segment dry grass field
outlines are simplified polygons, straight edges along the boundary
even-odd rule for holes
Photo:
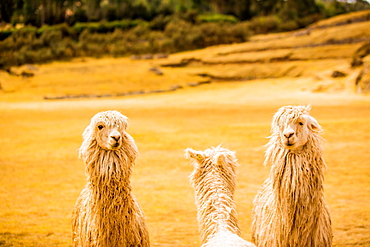
[[[293,48],[287,53],[304,56],[306,59],[275,62],[269,58],[287,54],[282,50],[261,51],[258,56],[265,61],[245,61],[254,57],[247,54],[255,42],[260,46],[281,34],[290,39],[289,33],[254,37],[251,42],[236,45],[211,47],[203,50],[172,55],[166,60],[132,61],[127,58],[80,59],[69,62],[56,62],[38,66],[33,78],[16,77],[0,72],[0,119],[0,246],[71,246],[71,213],[75,202],[85,183],[84,166],[78,155],[78,149],[82,141],[81,134],[93,115],[101,110],[117,109],[130,118],[128,132],[134,137],[141,153],[134,168],[132,180],[134,192],[146,216],[152,246],[194,247],[200,244],[197,226],[193,192],[188,180],[192,167],[184,157],[184,150],[188,147],[202,150],[222,143],[224,147],[236,151],[239,162],[236,193],[235,198],[243,237],[250,241],[252,201],[260,186],[267,177],[270,168],[262,166],[272,116],[281,105],[312,104],[312,114],[324,128],[325,148],[324,156],[328,166],[325,179],[325,195],[332,214],[335,247],[370,246],[370,95],[359,95],[354,92],[353,83],[358,71],[349,67],[351,53],[358,47],[359,43],[338,45],[338,58],[334,57],[333,46],[313,47],[311,49],[327,49],[327,54],[321,50],[301,51]],[[172,92],[117,97],[59,100],[43,100],[45,96],[90,94],[99,95],[142,90],[167,89],[174,85],[180,85],[184,87]],[[184,67],[158,67],[162,65],[178,62],[184,59],[195,58]],[[331,72],[336,69],[346,72],[348,76],[341,78],[331,78]],[[188,85],[210,79],[211,83],[194,87]],[[150,71],[155,66],[164,72],[159,76]],[[267,74],[269,68],[279,72],[279,77]],[[255,71],[254,80],[246,80],[249,71]],[[225,59],[221,62],[206,63],[213,60]],[[19,71],[28,68],[24,67],[13,69]],[[219,75],[220,80],[208,75]],[[232,58],[238,52],[242,55]]]

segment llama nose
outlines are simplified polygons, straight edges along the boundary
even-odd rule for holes
[[[110,133],[110,136],[113,140],[118,141],[120,140],[121,136],[119,132],[117,131],[112,131],[114,132]]]
[[[287,138],[289,138],[293,136],[295,134],[291,132],[288,133],[284,133],[284,136]]]
[[[289,138],[293,136],[295,132],[294,131],[292,128],[290,128],[286,129],[283,133],[283,135],[287,138]]]
[[[111,135],[110,137],[116,141],[119,141],[120,139],[120,135]]]
[[[113,140],[118,141],[120,141],[118,140],[122,137],[120,136],[109,136],[113,138]]]

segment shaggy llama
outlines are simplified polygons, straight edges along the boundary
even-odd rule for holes
[[[75,246],[88,246],[111,247],[117,246],[128,247],[145,247],[149,246],[149,236],[142,212],[133,194],[129,179],[132,172],[132,167],[138,154],[136,145],[132,137],[126,132],[127,124],[127,117],[116,111],[105,111],[97,114],[93,117],[83,133],[83,142],[80,148],[80,156],[83,160],[86,166],[87,183],[77,200],[73,214],[72,226],[73,234],[73,241]]]
[[[252,238],[257,247],[325,247],[332,246],[332,234],[330,214],[325,202],[323,185],[324,181],[324,170],[326,166],[322,154],[322,139],[320,135],[322,128],[314,118],[309,115],[310,106],[286,106],[280,108],[273,118],[270,137],[265,155],[265,164],[271,164],[270,174],[254,200],[252,231]]]
[[[194,188],[195,192],[197,212],[197,217],[201,235],[202,247],[253,247],[254,245],[244,240],[240,236],[240,231],[237,220],[236,209],[233,199],[234,195],[237,160],[234,153],[219,146],[218,147],[201,151],[196,151],[189,148],[185,150],[185,158],[192,158],[194,166],[194,171],[190,176],[190,180]]]

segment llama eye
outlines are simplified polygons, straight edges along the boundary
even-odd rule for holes
[[[102,125],[98,125],[98,129],[100,130],[103,129],[104,126]]]
[[[303,122],[299,122],[299,125],[303,125]]]

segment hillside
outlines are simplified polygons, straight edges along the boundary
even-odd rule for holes
[[[127,58],[107,58],[97,59],[89,58],[75,59],[70,62],[56,62],[40,65],[25,65],[21,67],[13,67],[10,74],[0,71],[0,98],[4,100],[85,97],[103,97],[171,91],[185,87],[211,82],[230,81],[241,81],[259,79],[289,77],[307,77],[312,79],[312,85],[307,90],[321,91],[326,90],[347,90],[351,91],[358,71],[350,68],[349,64],[354,53],[370,36],[370,21],[366,19],[370,11],[364,11],[359,13],[353,13],[319,22],[306,29],[292,32],[253,36],[249,42],[239,44],[214,46],[205,49],[173,54],[164,59],[134,60]],[[342,78],[334,79],[330,76],[335,70],[339,70],[347,75]],[[360,16],[365,17],[359,21],[348,21],[354,18],[359,20]],[[347,16],[347,22],[342,20]]]

